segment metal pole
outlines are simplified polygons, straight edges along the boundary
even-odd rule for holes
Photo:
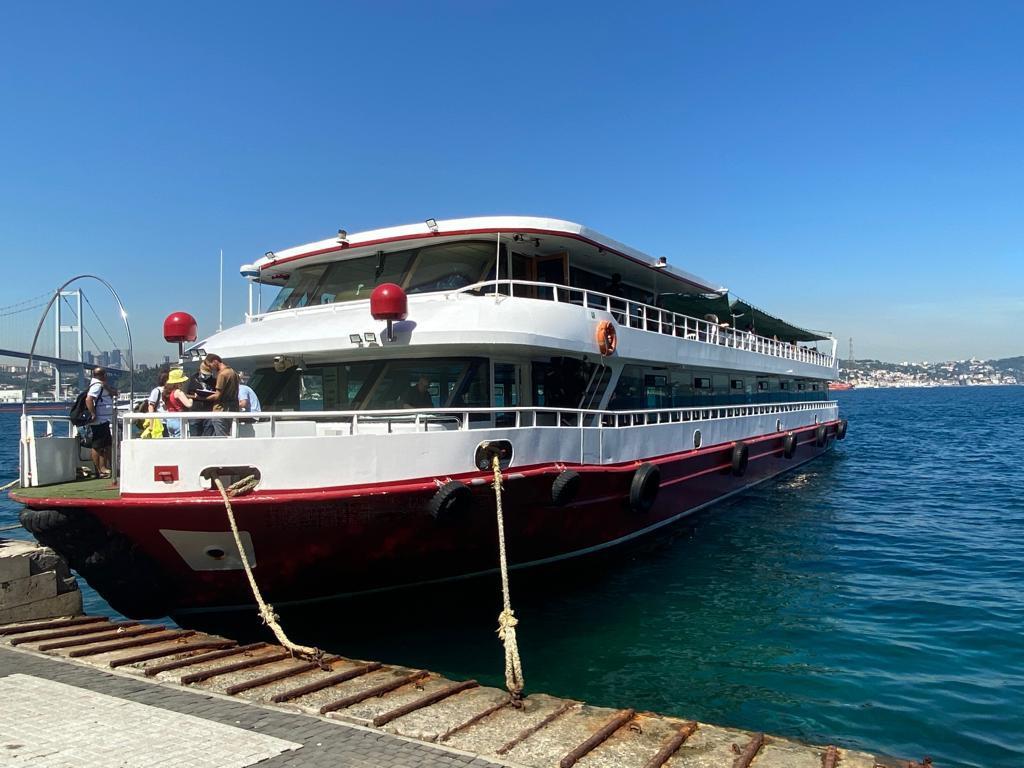
[[[54,357],[60,359],[61,355],[61,302],[59,297],[55,309],[55,350]],[[54,401],[59,401],[60,397],[60,373],[59,364],[54,363]]]
[[[223,249],[220,249],[219,272],[219,316],[218,331],[223,331]]]

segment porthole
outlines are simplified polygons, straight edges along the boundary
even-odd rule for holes
[[[698,450],[702,444],[702,438],[700,430],[695,430],[693,434],[693,447]]]
[[[204,551],[205,554],[212,559],[218,561],[223,560],[226,556],[226,552],[222,548],[215,546],[209,546]]]

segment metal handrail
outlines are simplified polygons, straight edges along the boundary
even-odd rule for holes
[[[360,425],[386,423],[390,434],[394,423],[412,424],[417,432],[426,430],[427,424],[445,421],[456,422],[458,432],[476,429],[567,428],[617,428],[733,418],[834,408],[839,404],[834,399],[779,403],[758,403],[677,407],[658,409],[610,410],[534,407],[438,408],[417,410],[395,409],[367,411],[286,411],[240,412],[191,412],[125,413],[117,415],[125,439],[141,439],[133,434],[130,422],[152,418],[188,421],[221,419],[232,421],[228,437],[239,437],[238,424],[270,423],[270,437],[276,437],[276,424],[283,421],[309,421],[345,424],[350,435],[365,434],[359,431]],[[497,427],[491,424],[491,416],[500,415],[515,415],[514,423]],[[181,430],[181,439],[190,439],[187,428]],[[474,424],[473,416],[487,416]]]
[[[495,293],[496,281],[480,282],[451,291],[415,295],[420,296],[444,296],[484,291],[487,296],[530,298],[566,303],[607,312],[621,324],[635,329],[733,348],[785,359],[833,368],[835,364],[834,356],[730,327],[727,323],[715,323],[639,302],[588,289],[534,281],[502,279],[496,286],[508,286],[508,293]],[[249,323],[273,318],[320,312],[337,312],[361,303],[368,305],[368,298],[351,301],[280,310],[249,316]],[[527,297],[516,296],[514,289],[517,285],[531,289],[535,295]],[[543,297],[540,293],[550,293],[551,299]]]

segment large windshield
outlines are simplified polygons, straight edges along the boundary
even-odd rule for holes
[[[453,290],[482,281],[493,275],[496,248],[493,243],[460,241],[389,253],[382,252],[369,256],[332,263],[299,267],[290,273],[269,311],[356,300],[368,298],[374,287],[383,283],[394,283],[402,286],[408,294]]]
[[[279,372],[271,368],[258,369],[253,375],[251,384],[258,394],[264,411],[285,411],[384,410],[401,408],[490,407],[489,365],[485,358],[433,358],[420,360],[366,361],[308,366],[302,369],[295,367]]]

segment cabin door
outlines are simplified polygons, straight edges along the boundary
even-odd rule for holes
[[[534,261],[535,282],[566,286],[569,284],[568,277],[568,253],[562,253],[555,255],[536,257]],[[553,289],[538,288],[539,298],[551,300],[556,298]]]
[[[510,408],[522,406],[522,366],[517,363],[495,361],[493,365],[493,381],[492,404],[495,408]],[[495,427],[514,427],[516,423],[516,415],[514,411],[506,412],[498,411],[495,415]]]

